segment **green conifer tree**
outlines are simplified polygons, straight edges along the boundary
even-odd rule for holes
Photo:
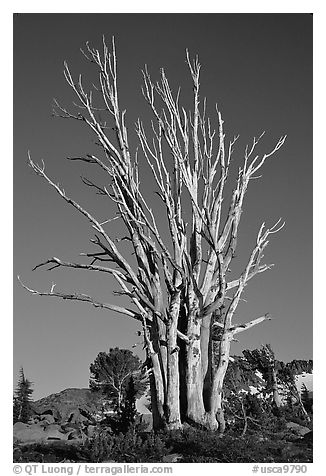
[[[27,423],[33,413],[31,396],[33,392],[32,383],[25,377],[23,368],[21,367],[20,371],[20,375],[17,387],[14,394],[13,409],[13,419],[15,424],[18,420],[24,423]]]
[[[135,422],[136,414],[137,416],[136,403],[136,397],[137,391],[135,387],[134,380],[133,376],[131,376],[128,382],[128,387],[127,385],[124,401],[121,406],[120,415],[120,423],[122,432],[126,432]]]

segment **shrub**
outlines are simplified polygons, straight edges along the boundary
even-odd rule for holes
[[[184,458],[179,462],[216,463],[221,462],[225,463],[272,462],[284,463],[289,462],[312,462],[312,449],[301,443],[295,444],[286,442],[284,439],[280,439],[280,434],[271,435],[268,437],[258,434],[247,435],[244,439],[231,434],[227,434],[221,439],[216,433],[200,430],[188,429],[184,431],[170,433],[165,440],[165,445],[170,447],[170,451],[182,454]]]
[[[90,462],[102,462],[110,460],[117,462],[128,462],[132,463],[147,462],[160,462],[163,456],[169,452],[161,436],[153,433],[137,433],[134,426],[125,433],[114,434],[106,429],[102,429],[91,439],[87,445],[87,449]]]

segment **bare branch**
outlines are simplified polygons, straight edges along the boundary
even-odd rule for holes
[[[236,334],[244,331],[266,320],[270,320],[272,319],[268,313],[264,314],[266,315],[257,318],[245,324],[239,325],[233,326],[235,327],[230,328],[230,331],[234,332],[234,334]]]
[[[52,296],[60,298],[64,300],[72,300],[85,302],[89,303],[95,307],[113,311],[133,318],[137,320],[141,320],[140,315],[130,309],[115,305],[107,303],[103,303],[96,300],[92,297],[84,294],[80,294],[76,293],[70,294],[59,292],[54,292],[54,285],[52,284],[50,291],[46,292],[37,291],[30,288],[23,284],[19,276],[17,276],[20,283],[26,290],[33,294],[41,296]]]
[[[47,265],[53,263],[56,265],[48,269],[51,270],[57,267],[64,267],[81,269],[86,270],[97,271],[112,274],[110,275],[118,274],[123,280],[128,281],[125,275],[119,271],[114,269],[109,268],[102,266],[90,265],[78,263],[65,262],[53,256],[52,258],[35,266],[33,270]]]

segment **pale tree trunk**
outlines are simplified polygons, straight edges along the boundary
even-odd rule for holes
[[[205,411],[203,397],[203,381],[202,366],[200,344],[199,334],[200,328],[200,324],[194,324],[191,326],[193,337],[187,349],[186,387],[187,389],[187,419],[195,423],[204,424],[205,418]]]
[[[187,417],[188,421],[203,424],[205,419],[205,411],[203,399],[203,381],[204,375],[202,369],[202,358],[200,341],[201,331],[201,320],[197,319],[198,309],[198,301],[196,297],[192,286],[190,284],[188,291],[188,314],[187,319],[188,323],[187,328],[187,335],[191,337],[187,348],[186,359],[187,357],[186,368],[186,380],[187,402]]]
[[[229,361],[230,353],[230,347],[233,336],[231,332],[225,332],[219,344],[219,352],[218,363],[215,369],[213,363],[213,377],[211,399],[211,408],[209,414],[209,424],[211,429],[219,429],[219,433],[222,435],[225,430],[225,424],[222,400],[223,396],[223,385]]]
[[[213,348],[212,335],[211,337],[212,331],[211,324],[212,320],[212,316],[207,316],[202,319],[201,328],[200,338],[201,360],[201,365],[203,380],[203,396],[204,404],[206,411],[210,411],[210,401],[212,382],[212,356]]]
[[[122,394],[121,385],[119,385],[118,393],[118,397],[117,408],[119,412],[121,410],[122,398]]]
[[[302,401],[301,394],[296,385],[295,378],[293,379],[292,388],[292,392],[291,391],[291,388],[290,390],[291,394],[292,393],[293,392],[294,396],[296,399],[298,403],[302,414],[306,421],[309,423],[311,420],[307,411],[306,410]]]
[[[305,408],[303,403],[301,397],[300,393],[298,391],[298,400],[301,411],[303,415],[303,416],[308,423],[310,423],[311,420],[309,415]]]
[[[181,428],[180,407],[180,397],[179,390],[180,386],[179,377],[179,349],[177,345],[177,328],[180,303],[180,291],[173,296],[169,311],[169,320],[167,328],[167,348],[168,352],[167,361],[167,422],[169,429],[177,429]]]
[[[273,401],[277,409],[279,409],[281,406],[281,400],[278,387],[276,371],[275,369],[272,369],[272,376],[271,374],[272,381],[272,385]]]

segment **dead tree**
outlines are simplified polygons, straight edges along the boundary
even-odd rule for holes
[[[230,346],[235,335],[269,319],[267,314],[244,324],[233,324],[233,318],[245,287],[253,277],[269,269],[272,265],[262,264],[264,251],[270,237],[284,227],[280,220],[269,228],[263,223],[260,227],[246,265],[238,278],[228,281],[228,272],[236,251],[239,226],[247,188],[266,161],[280,149],[286,138],[281,137],[271,151],[262,155],[257,154],[257,145],[263,134],[246,147],[229,203],[225,193],[234,145],[237,139],[226,140],[221,113],[216,105],[216,131],[206,113],[206,101],[200,102],[199,89],[200,65],[198,58],[191,60],[187,51],[186,58],[193,85],[193,104],[191,113],[179,105],[180,90],[175,96],[162,68],[159,82],[153,82],[147,68],[143,72],[143,95],[153,114],[150,139],[143,123],[138,119],[136,130],[140,143],[142,160],[146,160],[166,214],[167,225],[163,232],[149,200],[145,198],[139,175],[139,154],[130,150],[125,119],[126,111],[120,108],[118,97],[116,53],[113,39],[110,52],[103,38],[103,50],[93,49],[87,43],[83,55],[97,68],[99,82],[95,89],[86,92],[82,76],[74,80],[67,63],[64,70],[65,79],[78,99],[78,111],[73,113],[55,101],[56,115],[81,121],[92,131],[102,149],[101,154],[74,158],[101,169],[109,185],[100,186],[85,178],[85,183],[113,202],[117,210],[117,217],[123,221],[137,262],[135,267],[130,256],[123,255],[102,221],[68,195],[63,188],[47,175],[44,164],[37,164],[29,155],[29,164],[59,195],[90,222],[96,233],[91,242],[97,246],[97,252],[84,254],[90,259],[87,263],[67,262],[55,257],[37,266],[64,267],[111,274],[120,285],[122,293],[130,298],[132,306],[128,308],[97,301],[90,295],[57,291],[54,286],[47,292],[36,291],[25,286],[31,293],[91,303],[95,306],[129,316],[141,323],[145,346],[151,369],[151,390],[154,427],[180,428],[185,419],[223,432],[222,388],[229,360]],[[103,106],[94,105],[100,96]],[[106,115],[106,123],[99,118]]]

